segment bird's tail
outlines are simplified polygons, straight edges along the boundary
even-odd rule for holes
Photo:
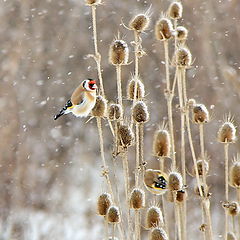
[[[54,120],[56,120],[61,116],[65,114],[65,110],[63,108],[58,114],[54,116]]]

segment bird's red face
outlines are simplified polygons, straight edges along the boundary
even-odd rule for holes
[[[83,88],[87,90],[88,91],[95,91],[97,88],[96,81],[94,80],[87,79],[89,80],[85,80],[83,83]]]

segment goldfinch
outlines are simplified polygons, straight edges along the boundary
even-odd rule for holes
[[[54,120],[58,119],[61,116],[65,114],[71,113],[75,115],[77,117],[87,117],[95,105],[96,101],[96,94],[97,88],[96,81],[91,79],[86,79],[76,88],[72,94],[71,99],[67,101],[67,103],[66,104],[58,114],[54,116]]]
[[[149,191],[154,194],[158,195],[162,195],[163,194],[167,191],[168,175],[165,173],[159,170],[148,169],[145,171],[144,178],[144,183],[148,191]]]

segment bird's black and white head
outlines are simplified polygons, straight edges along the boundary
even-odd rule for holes
[[[85,89],[87,91],[96,91],[97,88],[96,81],[92,79],[88,79],[84,80],[82,84],[84,90]]]

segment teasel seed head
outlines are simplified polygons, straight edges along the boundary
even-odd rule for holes
[[[171,3],[169,7],[168,13],[171,18],[174,19],[180,19],[182,17],[183,7],[181,3],[182,2],[176,1],[175,1]]]
[[[107,104],[107,100],[101,96],[99,96],[101,95],[97,96],[95,105],[93,109],[92,110],[92,115],[95,117],[104,117],[106,116]]]
[[[110,194],[106,193],[101,194],[98,198],[97,207],[97,211],[99,215],[104,216],[106,215],[109,207],[111,206],[112,202]]]
[[[138,101],[138,103],[137,101],[133,107],[132,113],[133,119],[134,119],[136,123],[146,123],[149,119],[149,114],[147,106],[143,101]]]
[[[140,33],[147,29],[148,25],[149,27],[150,20],[149,16],[146,14],[139,14],[135,16],[134,16],[129,23],[129,25],[130,29],[131,29]]]
[[[207,176],[207,174],[209,170],[209,165],[207,161],[205,160],[199,159],[197,162],[197,167],[199,176],[203,176],[203,165],[204,167],[205,173]],[[193,169],[193,175],[196,175],[196,172],[194,166]]]
[[[140,77],[133,77],[129,82],[127,88],[127,93],[128,99],[133,100],[134,100],[135,89],[135,85],[137,86],[137,90],[136,99],[140,99],[139,100],[144,98],[145,96],[145,89],[144,85],[140,79],[138,78]]]
[[[192,55],[189,49],[183,45],[184,46],[180,46],[176,51],[174,57],[175,64],[179,67],[186,68],[190,67],[192,63]]]
[[[110,206],[107,212],[107,219],[108,223],[116,224],[120,222],[120,215],[119,208],[115,206]]]
[[[110,104],[108,108],[108,117],[110,121],[113,121],[121,119],[123,114],[122,108],[120,104]]]
[[[227,240],[237,240],[237,238],[233,232],[228,232],[227,235]]]
[[[185,27],[181,26],[178,26],[176,29],[176,34],[175,32],[177,40],[183,42],[187,39],[188,35],[188,31]]]
[[[229,215],[233,216],[237,216],[240,212],[240,207],[238,202],[232,201],[234,202],[229,203],[228,211]]]
[[[173,191],[168,190],[167,193],[167,200],[172,203],[174,202],[175,195]]]
[[[181,202],[185,201],[187,197],[187,193],[186,189],[181,189],[183,190],[178,190],[176,194],[176,200],[177,202]]]
[[[164,224],[162,212],[160,208],[156,206],[151,206],[153,207],[148,208],[146,216],[146,227],[149,228],[153,228],[159,226],[163,226]]]
[[[196,124],[205,123],[209,122],[209,113],[205,105],[203,104],[195,104],[193,107],[193,120]]]
[[[161,17],[157,22],[155,26],[155,33],[156,39],[162,41],[170,39],[173,35],[173,26],[171,20],[165,17]]]
[[[167,234],[163,228],[157,228],[159,227],[152,229],[151,233],[150,234],[150,240],[168,240],[168,238]]]
[[[177,191],[182,189],[183,187],[183,180],[181,174],[177,172],[170,172],[168,182],[169,180],[168,185],[168,189],[172,191]]]
[[[114,65],[126,65],[128,62],[129,53],[129,49],[127,44],[125,41],[121,40],[114,40],[110,46],[109,53],[109,62]]]
[[[170,153],[171,145],[170,136],[169,132],[165,129],[160,129],[156,131],[155,131],[154,135],[153,146],[153,155],[159,157],[169,157]]]
[[[236,128],[232,122],[231,121],[227,121],[223,123],[218,132],[218,141],[222,143],[234,143],[236,140]]]
[[[102,0],[85,0],[85,4],[89,6],[99,5],[102,4]]]
[[[136,210],[138,210],[145,207],[145,193],[142,189],[136,188],[134,188],[131,193],[130,196],[130,207]]]
[[[131,128],[130,127],[130,126],[123,124],[121,124],[118,128],[118,136],[121,146],[125,148],[130,146],[133,145],[134,139],[134,135]]]
[[[240,189],[240,160],[238,155],[237,157],[233,162],[230,168],[230,184],[232,187]]]

